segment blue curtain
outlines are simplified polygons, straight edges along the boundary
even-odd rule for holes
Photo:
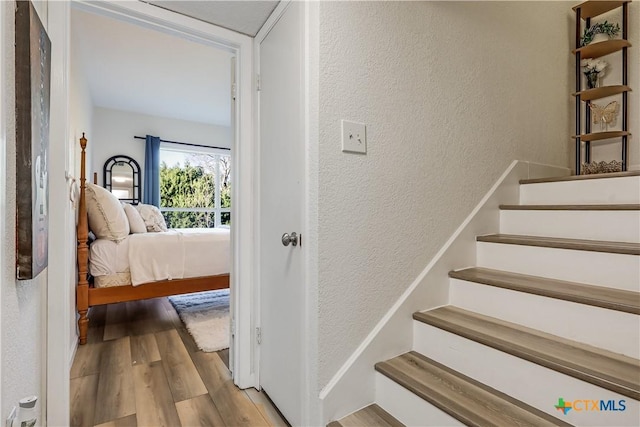
[[[143,203],[154,205],[158,207],[160,206],[160,138],[146,134],[145,163],[144,175],[143,194]]]

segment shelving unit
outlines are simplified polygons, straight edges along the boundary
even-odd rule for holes
[[[632,135],[628,130],[628,93],[632,90],[627,84],[628,63],[627,58],[627,49],[632,46],[628,41],[628,4],[632,0],[616,1],[593,1],[589,0],[572,8],[576,14],[576,49],[571,50],[575,57],[576,89],[574,93],[576,114],[574,134],[576,155],[575,171],[576,175],[580,174],[582,159],[581,143],[585,142],[585,162],[589,163],[591,159],[591,142],[616,138],[621,138],[622,164],[622,170],[627,171],[628,138]],[[582,90],[582,71],[580,63],[582,59],[602,57],[617,52],[621,52],[622,70],[622,84]],[[580,47],[580,42],[583,30],[582,23],[586,29],[592,25],[590,19],[621,7],[622,9],[622,38],[595,43]],[[622,124],[620,131],[591,132],[591,111],[588,105],[591,101],[619,94],[622,96],[622,105],[620,113]],[[584,134],[582,128],[582,111],[583,107],[585,118]]]

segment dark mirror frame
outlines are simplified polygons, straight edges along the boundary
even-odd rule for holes
[[[141,202],[141,180],[140,167],[136,160],[126,155],[118,155],[110,158],[105,162],[103,170],[103,182],[104,188],[111,192],[112,188],[112,168],[117,165],[124,164],[122,163],[129,165],[133,171],[133,198],[125,199],[118,199],[122,201],[137,204]]]

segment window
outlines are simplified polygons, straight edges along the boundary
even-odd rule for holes
[[[198,228],[229,227],[231,219],[231,192],[230,169],[230,155],[210,152],[175,150],[160,147],[160,194],[161,204],[160,208],[170,228]]]

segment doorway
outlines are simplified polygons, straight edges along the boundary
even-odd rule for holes
[[[230,364],[234,371],[234,382],[241,388],[256,386],[252,355],[252,332],[254,327],[251,314],[251,306],[253,252],[250,239],[253,233],[252,210],[252,134],[251,123],[252,101],[252,41],[249,37],[189,18],[140,2],[101,2],[97,3],[73,3],[73,7],[87,12],[121,20],[226,50],[238,59],[235,75],[237,81],[233,149],[236,154],[232,160],[232,170],[236,171],[232,193],[233,205],[231,287],[234,291],[231,302],[232,324],[235,335]],[[52,425],[67,425],[68,419],[59,408],[69,408],[69,395],[57,391],[68,389],[62,382],[68,382],[69,363],[68,358],[55,356],[61,354],[69,354],[69,344],[73,345],[76,338],[72,333],[60,340],[60,331],[69,331],[69,326],[63,317],[53,315],[61,310],[74,312],[75,306],[64,307],[64,302],[49,297],[50,309],[47,324],[49,346],[47,359],[56,363],[48,363],[47,376],[47,401],[48,422]],[[50,30],[69,35],[70,31],[68,4],[66,11],[50,14]],[[74,287],[75,277],[60,279],[50,274],[50,296],[54,293],[66,294]],[[52,133],[52,139],[58,138],[76,145],[75,137],[69,129],[61,127]],[[69,98],[62,95],[52,100],[52,110],[58,107],[64,112]],[[53,67],[64,68],[69,55],[68,51],[61,57],[54,57]],[[62,238],[57,242],[50,242],[68,248],[72,254],[75,250],[75,243]],[[70,174],[73,162],[68,158],[64,170]],[[69,72],[74,67],[70,63]]]

